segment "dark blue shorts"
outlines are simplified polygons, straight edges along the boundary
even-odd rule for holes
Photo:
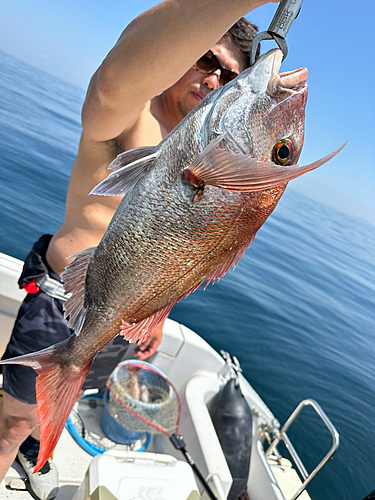
[[[71,334],[63,315],[62,304],[59,300],[51,297],[42,292],[26,295],[19,311],[14,326],[10,340],[2,359],[7,359],[41,350],[51,345],[69,338]],[[3,388],[6,393],[25,403],[36,404],[35,385],[36,372],[32,368],[14,364],[16,365],[2,365],[3,381]]]
[[[28,294],[20,308],[10,340],[2,359],[6,359],[38,351],[68,338],[72,333],[67,324],[63,312],[63,302],[49,296],[42,292],[34,294]],[[83,385],[83,389],[100,388],[104,387],[110,374],[124,356],[129,345],[121,336],[117,337],[104,347],[96,357]],[[32,368],[14,364],[14,365],[2,365],[3,381],[3,387],[4,391],[23,403],[36,404],[35,381],[37,374]]]
[[[20,307],[10,340],[2,359],[6,359],[38,351],[69,338],[72,333],[64,318],[63,301],[52,297],[40,290],[38,293],[28,294]],[[129,345],[121,336],[117,336],[101,350],[93,362],[82,388],[87,389],[104,387],[110,374],[124,356]],[[3,381],[3,387],[4,391],[23,403],[36,404],[35,384],[36,372],[31,368],[15,364],[13,365],[2,365]],[[27,273],[37,275],[42,265],[51,278],[60,281],[59,277],[50,269],[46,263],[41,263],[44,257],[50,237],[43,236],[34,246],[32,252],[32,262],[30,267],[30,259],[26,258],[26,273],[25,266],[20,279]],[[35,248],[40,242],[44,244],[41,254],[34,252]],[[37,260],[37,269],[35,269],[35,260]]]

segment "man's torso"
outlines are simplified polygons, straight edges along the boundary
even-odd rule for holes
[[[136,123],[128,130],[116,138],[109,141],[100,142],[87,138],[83,131],[77,156],[73,166],[66,201],[66,211],[64,223],[51,240],[47,253],[47,260],[49,265],[59,275],[72,259],[66,260],[71,256],[82,251],[86,248],[96,246],[101,239],[116,209],[121,201],[122,197],[89,196],[90,191],[101,181],[108,176],[108,165],[123,151],[138,147],[156,145],[166,136],[167,132],[152,114],[149,102],[145,107]]]

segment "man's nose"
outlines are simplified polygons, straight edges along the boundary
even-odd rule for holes
[[[205,76],[202,83],[206,86],[211,90],[214,90],[220,86],[220,82],[221,70],[218,68],[215,72],[205,75]]]

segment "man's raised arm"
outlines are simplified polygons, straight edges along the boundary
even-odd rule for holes
[[[168,88],[181,78],[202,54],[215,44],[228,29],[242,16],[257,7],[271,1],[277,4],[277,0],[166,0],[141,14],[129,24],[92,78],[88,90],[82,113],[82,123],[86,136],[97,141],[110,140],[134,125],[146,103],[155,96]]]

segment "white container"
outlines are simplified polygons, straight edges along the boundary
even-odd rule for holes
[[[105,454],[94,457],[86,473],[86,477],[74,496],[72,500],[85,500],[90,499],[103,500],[199,500],[198,487],[191,467],[185,462],[168,455],[143,452],[144,453],[130,452],[106,452]]]

